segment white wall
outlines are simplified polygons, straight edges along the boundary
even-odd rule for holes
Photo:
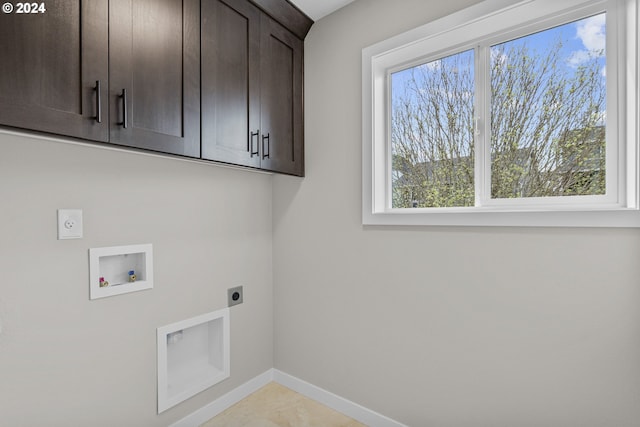
[[[541,427],[640,427],[640,229],[610,229],[365,227],[361,226],[361,51],[364,47],[475,3],[471,0],[429,2],[422,0],[360,0],[314,24],[305,44],[306,177],[303,181],[281,176],[274,177],[274,267],[275,367],[414,427]]]
[[[84,146],[0,133],[0,378],[0,425],[13,427],[50,426],[167,426],[273,366],[272,271],[272,179],[270,175]],[[158,416],[156,412],[156,327],[227,306],[227,287],[244,284],[244,304],[231,308],[231,378]],[[155,288],[151,290],[89,301],[88,248],[151,242],[154,246]],[[84,236],[82,240],[56,240],[56,211],[59,207],[84,209]]]

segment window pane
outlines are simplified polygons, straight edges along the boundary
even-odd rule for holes
[[[605,131],[606,109],[605,36],[605,13],[490,47],[491,49],[491,197],[496,198],[596,195],[605,194]]]
[[[474,51],[470,50],[391,74],[391,102],[392,200],[392,208],[473,206],[475,202],[474,191],[474,146],[473,142],[474,92]]]

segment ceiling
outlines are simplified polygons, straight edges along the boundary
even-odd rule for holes
[[[355,0],[288,0],[294,4],[307,15],[315,21],[354,1]]]

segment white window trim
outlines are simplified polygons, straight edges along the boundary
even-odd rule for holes
[[[432,225],[455,226],[556,226],[579,227],[640,227],[640,211],[638,207],[638,145],[639,141],[638,114],[640,107],[638,49],[640,45],[637,26],[640,21],[639,0],[598,0],[594,1],[574,0],[526,0],[514,4],[508,0],[487,0],[478,4],[364,49],[362,53],[363,169],[363,181],[362,220],[364,225]],[[488,29],[504,27],[503,23],[538,15],[541,8],[547,11],[557,10],[554,15],[575,14],[575,10],[590,10],[601,6],[608,1],[616,1],[619,5],[617,11],[619,19],[626,19],[626,24],[618,28],[608,25],[608,31],[616,30],[618,39],[626,42],[607,46],[608,57],[622,55],[626,58],[626,66],[617,68],[618,81],[623,88],[612,94],[608,93],[607,105],[617,104],[626,110],[626,114],[617,114],[621,156],[607,156],[607,161],[618,162],[618,199],[608,204],[577,204],[556,199],[550,204],[541,205],[538,200],[518,199],[518,206],[508,203],[489,203],[480,207],[391,209],[389,191],[390,168],[387,132],[387,76],[390,69],[398,68],[407,57],[425,59],[424,52],[437,52],[438,38],[446,37],[448,46],[473,47],[478,40],[454,39],[461,34],[453,30],[460,27],[484,28],[482,37],[488,39],[493,36]]]

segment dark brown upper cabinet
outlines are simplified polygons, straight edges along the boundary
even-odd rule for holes
[[[303,128],[303,42],[297,37],[247,0],[212,0],[202,2],[202,158],[254,167],[272,171],[300,176],[304,175]]]
[[[109,136],[108,97],[108,0],[79,1],[59,0],[47,0],[45,13],[0,13],[0,51],[2,55],[0,62],[0,124],[10,126],[106,142]]]
[[[47,0],[45,13],[0,13],[0,125],[34,130],[141,149],[229,163],[299,176],[304,176],[303,121],[303,40],[313,22],[286,0]]]
[[[260,133],[260,10],[245,0],[207,0],[202,2],[202,46],[202,158],[259,168],[261,163],[259,149]]]
[[[200,157],[200,65],[199,0],[90,0],[47,0],[46,12],[37,14],[0,14],[0,47],[4,57],[0,64],[0,124],[169,153],[195,157]]]
[[[109,65],[110,89],[110,143],[193,157],[200,157],[200,0],[110,0]]]
[[[263,16],[262,23],[261,52],[261,131],[260,140],[261,168],[276,172],[304,176],[303,85],[303,42],[282,26],[267,16]]]

